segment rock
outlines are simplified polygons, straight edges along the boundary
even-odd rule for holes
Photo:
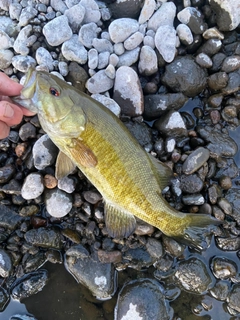
[[[75,245],[66,251],[65,258],[65,266],[68,271],[73,275],[75,279],[90,290],[94,296],[101,300],[105,300],[110,299],[114,294],[116,290],[116,272],[114,269],[113,264],[109,263],[100,263],[95,253],[90,255],[88,251],[81,245]],[[88,272],[84,271],[88,270]]]
[[[211,262],[211,268],[214,275],[217,279],[225,280],[234,278],[237,274],[237,266],[235,262],[226,258],[214,257]]]
[[[80,64],[84,64],[87,62],[88,56],[87,50],[85,48],[78,39],[78,37],[77,35],[73,35],[70,39],[64,42],[61,49],[62,53],[65,58],[66,59],[70,61],[75,61],[79,63]]]
[[[196,57],[196,62],[203,68],[211,68],[213,64],[212,60],[211,59],[207,54],[203,53],[199,53]]]
[[[109,59],[110,53],[106,51],[104,52],[100,52],[98,56],[98,63],[97,67],[99,70],[102,69],[106,68],[108,66],[109,62]]]
[[[79,3],[75,5],[66,10],[65,9],[64,15],[67,16],[69,24],[74,34],[79,32],[79,29],[83,21],[86,11],[85,7]]]
[[[73,178],[66,176],[58,180],[58,185],[57,185],[59,189],[71,194],[72,193],[75,191],[76,183],[76,182]]]
[[[197,258],[193,257],[185,261],[180,262],[175,272],[175,276],[177,280],[183,289],[189,292],[197,294],[202,294],[206,292],[212,284],[212,279],[205,265],[202,260],[201,260]]]
[[[204,30],[203,36],[205,39],[209,39],[213,38],[221,40],[225,39],[224,38],[224,34],[219,31],[216,27],[211,27],[213,28],[210,28],[205,31]]]
[[[229,77],[226,72],[218,72],[213,74],[208,77],[208,85],[212,91],[213,90],[215,92],[220,90],[226,87],[228,83]]]
[[[42,170],[49,166],[51,166],[55,161],[57,156],[58,150],[47,134],[44,135],[40,137],[35,143],[32,150],[33,156],[34,165],[38,170]]]
[[[221,40],[213,39],[209,39],[199,48],[198,53],[204,53],[211,57],[217,53],[218,53],[222,46],[222,44]]]
[[[58,11],[62,13],[63,15],[64,13],[67,8],[66,4],[61,0],[51,0],[51,6],[56,12]]]
[[[143,0],[137,0],[131,1],[133,0],[129,0],[113,1],[111,0],[107,2],[113,2],[109,4],[109,7],[115,19],[120,18],[126,17],[127,18],[137,18],[141,9],[143,2]]]
[[[66,80],[71,82],[73,86],[80,90],[84,92],[85,90],[85,84],[88,78],[88,74],[86,72],[79,64],[75,62],[71,62],[69,65],[69,72],[66,78]]]
[[[34,126],[29,122],[24,124],[20,127],[19,132],[19,136],[22,141],[27,141],[28,139],[35,138],[36,136],[36,127]]]
[[[117,117],[120,117],[121,109],[119,105],[112,99],[103,95],[99,94],[92,94],[91,97],[101,103],[107,108],[113,112]]]
[[[158,28],[156,32],[155,39],[155,43],[156,47],[164,60],[169,63],[172,62],[175,56],[176,50],[176,31],[174,27],[167,25],[163,25]],[[173,2],[168,2],[171,3]]]
[[[118,68],[116,72],[116,76],[114,85],[114,89],[113,98],[120,106],[122,111],[125,115],[134,116],[141,115],[143,112],[143,95],[140,82],[137,73],[131,68],[127,66],[123,66]]]
[[[139,24],[143,24],[148,21],[153,14],[155,10],[156,6],[156,4],[155,0],[145,0],[141,11],[138,20]]]
[[[210,292],[212,296],[216,299],[221,301],[225,301],[227,298],[229,291],[229,286],[227,282],[225,281],[220,281],[222,280],[218,281],[212,289],[210,289]]]
[[[57,46],[68,40],[72,37],[72,31],[68,23],[68,19],[66,16],[62,15],[52,20],[46,24],[43,28],[43,33],[46,38],[47,42],[52,46]],[[53,32],[53,30],[57,30],[57,32]]]
[[[36,60],[30,56],[25,56],[17,55],[12,58],[12,65],[18,70],[25,73],[30,69],[28,68],[35,68],[36,64]],[[0,54],[0,59],[1,57],[1,52]]]
[[[12,59],[14,59],[14,55],[12,51],[7,49],[0,49],[0,69],[4,70],[5,69],[9,67],[12,62]]]
[[[173,23],[176,15],[176,7],[174,3],[172,2],[164,2],[166,3],[162,3],[162,4],[159,8],[151,17],[148,22],[147,27],[147,28],[156,32],[159,28],[161,26],[166,26],[173,27]]]
[[[110,251],[98,250],[98,258],[101,263],[120,263],[122,260],[122,255],[121,251],[116,250]]]
[[[3,49],[8,49],[12,47],[13,47],[13,40],[9,37],[7,33],[1,30],[0,31],[0,50]]]
[[[18,20],[19,22],[19,18],[22,10],[22,7],[20,3],[10,3],[9,8],[9,14],[11,19],[14,20]]]
[[[146,76],[150,76],[157,72],[158,70],[158,65],[157,56],[155,52],[151,47],[147,46],[142,46],[140,53],[138,67],[139,73],[144,75]]]
[[[83,21],[84,25],[85,24],[93,22],[95,23],[99,22],[100,18],[101,18],[101,14],[97,3],[93,0],[81,0],[80,3],[85,9],[85,13]]]
[[[13,267],[11,258],[9,254],[8,254],[6,250],[0,249],[0,276],[3,278],[7,278],[12,272]]]
[[[203,17],[201,13],[197,8],[191,7],[187,7],[185,8],[179,12],[178,11],[177,17],[181,23],[188,25],[188,26],[194,34],[202,34],[206,29],[206,25],[203,20]]]
[[[229,307],[238,312],[240,312],[239,300],[240,298],[240,285],[238,284],[233,284],[231,291],[227,299],[228,305]]]
[[[178,35],[181,42],[185,45],[189,45],[193,43],[193,37],[192,33],[190,29],[187,25],[183,24],[179,24],[176,29],[177,35]]]
[[[124,41],[130,36],[134,33],[138,31],[139,27],[139,23],[135,20],[130,18],[119,18],[121,19],[117,19],[111,22],[108,29],[111,40],[115,43],[119,43]]]
[[[92,44],[92,46],[96,49],[98,53],[106,52],[113,53],[113,46],[111,42],[107,39],[102,39],[94,38]]]
[[[182,192],[191,193],[191,194],[195,193],[199,193],[202,190],[203,186],[204,185],[202,180],[195,174],[191,175],[183,175],[180,177],[181,187]]]
[[[194,97],[200,93],[206,86],[207,79],[206,76],[206,72],[195,63],[193,59],[189,56],[185,56],[183,57],[179,57],[175,58],[173,62],[166,66],[166,70],[162,78],[162,82],[175,92],[181,92],[185,95],[190,97]]]
[[[223,238],[217,237],[216,240],[217,247],[224,251],[236,251],[240,249],[240,239],[239,237],[227,238]]]
[[[15,172],[15,167],[13,165],[9,164],[10,165],[5,165],[5,166],[0,168],[0,183],[3,184],[9,181],[13,176]]]
[[[124,285],[118,295],[117,303],[115,309],[115,315],[114,319],[117,320],[140,319],[149,320],[153,319],[170,320],[172,316],[172,309],[169,308],[169,305],[165,298],[163,294],[163,288],[158,281],[152,279],[142,278],[128,282]]]
[[[146,249],[150,255],[153,259],[158,259],[162,257],[163,255],[163,249],[161,241],[158,240],[150,237],[148,237],[146,244]]]
[[[231,0],[230,1],[226,0],[210,0],[209,3],[211,7],[216,14],[216,19],[219,29],[223,31],[230,31],[236,29],[240,22],[240,9],[239,4],[237,1]]]
[[[32,229],[27,231],[24,236],[25,240],[32,245],[37,246],[44,248],[62,249],[62,240],[61,236],[59,232],[54,230],[55,229],[49,229],[47,228],[41,227],[37,229]]]
[[[36,15],[37,17],[38,11],[31,5],[28,6],[22,9],[21,13],[19,17],[19,26],[26,26]]]
[[[140,49],[139,47],[132,50],[124,52],[124,53],[119,56],[119,62],[117,63],[117,67],[126,66],[130,67],[132,65],[138,60],[139,56]]]
[[[3,312],[9,302],[10,298],[9,294],[2,286],[0,289],[0,312]]]
[[[194,194],[190,195],[184,195],[182,198],[182,200],[184,204],[189,206],[194,205],[195,205],[199,206],[204,204],[205,202],[205,201],[204,197],[200,194]]]
[[[21,190],[21,194],[24,199],[29,200],[34,199],[38,197],[43,193],[44,189],[43,179],[41,175],[37,173],[30,173],[26,178],[24,182]]]
[[[137,140],[142,147],[146,149],[152,148],[152,134],[150,129],[147,124],[143,123],[143,122],[141,123],[129,121],[123,123],[125,124],[125,125],[132,134]]]
[[[159,119],[154,122],[154,127],[162,133],[167,136],[169,136],[177,138],[187,136],[187,130],[184,122],[182,117],[180,113],[174,110],[170,110],[167,114],[165,114]]]
[[[240,193],[239,189],[235,188],[231,188],[233,189],[228,190],[225,196],[225,199],[231,204],[232,208],[231,216],[236,220],[239,225],[240,221]]]
[[[10,316],[12,317],[8,319],[10,320],[37,320],[36,318],[32,316],[26,315],[14,314],[16,315]]]
[[[190,154],[184,162],[183,165],[182,169],[184,174],[191,174],[198,170],[201,166],[203,166],[205,162],[209,159],[210,154],[208,149],[201,147],[199,147]]]
[[[105,92],[109,90],[113,87],[114,81],[107,76],[104,70],[101,70],[96,73],[89,79],[88,79],[86,83],[86,87],[90,93],[94,93],[95,94]]]
[[[224,59],[221,70],[223,72],[229,73],[237,70],[240,69],[240,56],[236,55],[232,55],[234,56],[227,57]]]
[[[15,230],[20,223],[20,222],[24,219],[17,214],[17,213],[3,205],[0,204],[0,225],[2,228],[6,228],[11,230]]]
[[[90,49],[92,47],[93,41],[94,39],[98,37],[98,33],[102,30],[97,26],[97,24],[93,22],[89,22],[91,23],[85,24],[80,28],[79,35],[79,40],[85,47]]]
[[[134,268],[132,269],[140,270],[143,268],[149,267],[150,266],[155,263],[158,259],[159,258],[153,255],[150,255],[149,251],[146,250],[142,248],[137,248],[135,249],[129,249],[123,253],[123,261],[127,264],[129,268]]]
[[[52,71],[54,67],[53,66],[53,59],[49,51],[42,47],[39,47],[36,51],[36,60],[39,65],[47,68],[48,71]]]
[[[54,217],[59,218],[63,217],[69,213],[71,211],[72,207],[72,197],[67,193],[61,190],[57,189],[53,189],[51,190],[47,190],[46,195],[45,193],[46,208],[49,214]]]

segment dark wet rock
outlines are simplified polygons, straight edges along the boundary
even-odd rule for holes
[[[11,294],[14,299],[20,300],[31,296],[41,291],[46,284],[48,279],[48,272],[45,270],[38,270],[38,271],[26,274],[21,278],[16,280],[13,284],[11,290]]]
[[[26,206],[22,207],[19,213],[20,216],[25,217],[31,216],[36,214],[39,210],[39,207],[35,205],[28,205],[30,206]]]
[[[197,8],[189,6],[180,11],[177,15],[179,21],[187,25],[191,30],[194,34],[201,34],[206,30],[207,26],[203,19],[203,15],[201,13]]]
[[[172,309],[170,309],[168,303],[165,299],[163,292],[163,288],[158,281],[150,279],[144,278],[142,279],[134,280],[129,282],[125,284],[119,293],[117,303],[115,309],[115,320],[134,319],[152,320],[153,319],[170,320],[172,317]]]
[[[58,151],[57,147],[52,142],[47,134],[46,134],[41,137],[41,138],[37,140],[33,147],[33,151],[32,149],[33,155],[34,165],[37,169],[42,170],[51,165],[55,162]]]
[[[186,137],[187,135],[187,130],[185,124],[181,115],[179,112],[173,110],[166,113],[168,114],[163,115],[160,119],[155,121],[154,126],[155,128],[165,135],[177,138],[182,137]]]
[[[36,136],[36,127],[34,126],[29,122],[21,126],[20,130],[19,131],[19,137],[20,137],[22,141],[27,141],[28,139],[35,138]]]
[[[11,274],[12,270],[13,267],[11,258],[7,251],[0,249],[0,276],[4,278],[6,278]]]
[[[98,258],[101,263],[120,263],[122,260],[122,255],[121,251],[117,250],[109,251],[102,250],[98,250]]]
[[[205,263],[204,263],[199,259],[193,257],[185,261],[180,262],[175,273],[175,276],[177,280],[184,290],[188,291],[193,293],[202,294],[207,291],[212,283],[212,280],[208,270],[207,269]]]
[[[210,153],[209,153],[208,149],[201,147],[199,147],[190,154],[185,161],[184,160],[182,171],[183,169],[183,173],[187,174],[191,174],[198,170],[209,158]]]
[[[220,198],[222,194],[221,191],[221,190],[217,184],[214,184],[208,188],[208,192],[209,200],[211,204],[216,204],[218,199],[219,198]]]
[[[205,201],[203,196],[200,194],[193,194],[191,195],[184,195],[182,198],[183,203],[186,205],[203,205]]]
[[[217,237],[216,239],[216,243],[218,247],[222,250],[227,251],[235,251],[240,249],[240,239],[239,237],[229,238],[225,238]]]
[[[183,245],[180,244],[176,241],[175,240],[164,235],[162,237],[165,250],[173,256],[175,257],[179,257],[183,254],[184,250],[185,249]]]
[[[229,95],[238,91],[240,87],[240,75],[239,71],[237,72],[232,72],[228,74],[229,78],[228,83],[229,84],[220,91],[225,95]]]
[[[147,240],[146,245],[146,249],[152,258],[157,259],[161,258],[163,254],[163,250],[161,241],[150,237]]]
[[[228,74],[225,72],[218,72],[213,74],[208,77],[208,85],[212,91],[213,90],[215,92],[219,91],[227,86],[229,78]]]
[[[24,199],[29,200],[34,199],[38,197],[43,193],[44,189],[43,179],[41,175],[37,173],[30,173],[26,178],[24,182],[21,190],[21,194]]]
[[[45,196],[46,208],[49,214],[54,217],[60,218],[66,215],[71,211],[72,207],[72,199],[71,195],[57,188],[54,189],[46,191]]]
[[[42,227],[38,229],[32,229],[26,232],[24,236],[25,240],[29,243],[35,246],[37,246],[45,248],[50,248],[61,249],[62,245],[62,240],[61,236],[59,232],[52,229],[49,229]]]
[[[210,107],[217,108],[221,105],[223,99],[223,95],[221,94],[213,94],[215,95],[211,95],[208,100],[208,105],[209,103]],[[220,115],[219,118],[217,122],[220,120]]]
[[[220,282],[219,280],[211,290],[210,288],[210,292],[212,296],[218,300],[223,301],[225,301],[227,298],[229,291],[229,286],[228,282],[220,280]]]
[[[129,249],[125,252],[123,254],[123,260],[127,262],[128,266],[135,269],[140,270],[145,267],[148,267],[152,265],[157,259],[157,258],[150,255],[149,252],[142,248],[137,248],[135,249]]]
[[[126,121],[128,122],[124,122],[124,123],[128,129],[132,134],[138,141],[142,147],[151,149],[152,145],[152,134],[151,130],[147,124],[143,123],[134,122],[130,121]]]
[[[187,101],[188,99],[184,94],[180,93],[170,93],[166,94],[155,94],[145,95],[144,98],[144,117],[148,120],[153,120],[161,116],[165,113],[172,109],[177,110],[181,108]]]
[[[38,252],[37,254],[33,255],[29,255],[26,260],[24,260],[23,268],[25,273],[29,273],[38,269],[48,260],[43,252]]]
[[[85,200],[92,204],[95,204],[99,202],[100,200],[101,202],[102,196],[96,191],[92,191],[91,190],[83,192],[83,196]]]
[[[228,306],[233,309],[237,311],[238,312],[240,312],[240,307],[239,303],[240,299],[240,285],[238,284],[234,284],[229,295],[228,300],[227,298],[228,304]]]
[[[68,228],[61,230],[62,235],[69,239],[70,240],[74,243],[79,244],[81,241],[80,235],[76,230],[72,230]]]
[[[136,18],[139,14],[142,7],[144,1],[142,0],[133,0],[135,1],[129,0],[126,0],[122,1],[116,1],[109,5],[110,11],[111,9],[112,14],[115,19],[120,18],[126,17],[129,18]]]
[[[226,279],[230,279],[235,277],[237,273],[237,266],[235,262],[225,258],[215,257],[214,257],[211,262],[211,268],[214,275],[217,279],[226,280]]]
[[[195,174],[191,175],[183,175],[180,177],[181,189],[183,192],[190,193],[197,193],[201,191],[203,187],[203,181]]]
[[[10,183],[5,184],[1,189],[0,187],[0,191],[2,191],[6,194],[19,195],[21,194],[21,184],[17,181],[14,179],[13,179],[8,182]]]
[[[73,275],[76,280],[88,288],[92,293],[96,297],[101,300],[105,300],[110,299],[115,292],[116,288],[116,272],[114,269],[113,264],[109,263],[102,263],[98,261],[97,255],[90,255],[88,251],[81,245],[75,245],[66,251],[65,258],[65,266],[68,271]],[[88,272],[85,271],[88,270]]]
[[[230,124],[235,125],[233,126],[238,126],[239,124],[239,119],[237,117],[238,110],[237,109],[235,106],[226,106],[222,111],[221,115],[224,120],[226,121]]]
[[[221,40],[215,39],[209,39],[199,48],[198,53],[203,53],[211,57],[219,52],[222,46],[222,44]]]
[[[239,169],[236,164],[233,158],[223,158],[221,159],[217,159],[220,160],[217,164],[219,168],[219,169],[216,173],[215,178],[219,179],[219,178],[223,176],[227,176],[232,179],[238,176],[239,172]]]
[[[0,312],[2,312],[5,308],[10,300],[10,297],[8,292],[2,287],[0,287]]]
[[[209,142],[207,146],[206,146],[212,154],[218,157],[232,157],[236,154],[237,150],[238,150],[237,145],[234,141],[227,133],[223,132],[222,132],[216,127],[204,126],[206,127],[200,126],[199,125],[196,129],[198,133],[202,138],[208,142]]]
[[[225,214],[230,215],[232,214],[232,206],[227,199],[223,198],[218,199],[218,203],[217,201],[219,207],[222,209]]]
[[[228,191],[225,196],[225,198],[231,205],[232,209],[231,216],[236,220],[239,225],[240,223],[240,190],[237,188],[233,188],[229,190]]]
[[[6,228],[12,230],[16,229],[17,227],[23,219],[23,218],[18,215],[17,213],[3,205],[0,204],[0,226],[4,228]]]
[[[8,182],[13,176],[15,172],[15,169],[13,165],[10,164],[0,168],[0,183],[2,184]]]
[[[194,97],[200,93],[206,86],[207,80],[206,76],[206,72],[197,64],[194,61],[190,56],[185,56],[183,57],[178,57],[172,62],[166,66],[166,70],[162,78],[162,82],[169,87],[175,92],[181,92],[185,95],[189,97]]]

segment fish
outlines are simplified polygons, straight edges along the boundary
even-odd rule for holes
[[[143,149],[119,118],[99,102],[57,77],[44,71],[37,71],[31,68],[27,73],[21,94],[13,99],[29,110],[38,114],[39,120],[43,129],[60,151],[56,163],[55,176],[59,179],[73,172],[76,165],[97,190],[101,193],[104,204],[105,223],[109,236],[119,238],[125,238],[132,234],[136,227],[136,217],[159,229],[165,235],[182,241],[191,246],[203,250],[205,241],[204,236],[210,228],[219,224],[218,220],[207,214],[193,214],[176,211],[162,196],[162,191],[169,183],[173,174],[172,170],[165,164],[161,162]]]

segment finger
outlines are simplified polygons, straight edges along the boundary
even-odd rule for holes
[[[21,112],[22,110],[23,115],[27,116],[31,116],[37,114],[35,113],[34,113],[31,111],[23,107],[21,107]]]
[[[8,127],[7,124],[1,121],[0,122],[0,139],[4,139],[5,138],[9,135],[10,129],[9,125]]]
[[[23,86],[20,84],[16,82],[9,78],[6,74],[2,73],[0,73],[0,94],[2,94],[12,96],[20,94],[20,92]]]
[[[23,115],[21,108],[7,101],[0,101],[0,121],[5,122],[7,126],[12,126],[20,123],[22,119]]]

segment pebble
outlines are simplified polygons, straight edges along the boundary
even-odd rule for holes
[[[121,251],[116,250],[108,251],[102,250],[98,250],[98,258],[101,263],[120,263],[122,260],[122,255]]]
[[[107,39],[102,39],[94,38],[92,44],[92,45],[97,51],[97,52],[101,53],[102,52],[106,52],[106,51],[110,53],[113,53],[113,46],[111,42]]]
[[[123,42],[130,36],[134,33],[138,31],[139,27],[139,25],[138,21],[130,18],[120,18],[111,22],[108,29],[111,40],[115,43],[118,43]]]
[[[224,38],[224,34],[219,31],[216,27],[211,27],[213,28],[210,28],[205,31],[204,30],[203,37],[206,39],[217,38],[215,39],[223,40]]]
[[[180,22],[184,24],[188,25],[188,26],[194,34],[202,34],[206,29],[206,25],[203,21],[203,17],[201,13],[197,8],[193,7],[187,7],[185,8],[179,12],[178,11],[177,17]]]
[[[58,185],[57,183],[58,188],[70,194],[74,192],[76,187],[76,182],[73,178],[66,176],[58,180]]]
[[[223,72],[229,73],[237,70],[240,69],[240,56],[234,55],[236,56],[227,57],[224,59],[221,70]]]
[[[7,33],[1,30],[0,31],[0,50],[3,49],[8,49],[12,47],[13,47],[13,40],[9,37]]]
[[[55,163],[58,151],[57,147],[56,147],[47,134],[45,134],[39,138],[35,143],[32,150],[34,165],[38,170],[43,170],[47,167],[52,165]]]
[[[44,189],[43,179],[41,175],[37,173],[30,173],[26,178],[24,182],[21,190],[21,194],[24,199],[29,200],[34,199],[38,197],[43,193]]]
[[[101,103],[111,111],[118,117],[120,117],[121,109],[119,105],[112,99],[101,94],[92,94],[91,97]]]
[[[198,52],[202,52],[210,56],[210,57],[217,53],[218,53],[222,46],[222,42],[220,40],[216,39],[209,39],[204,43],[198,51]]]
[[[195,205],[199,206],[204,204],[205,202],[205,201],[204,197],[200,194],[195,194],[191,195],[184,195],[182,198],[183,203],[186,205]]]
[[[235,251],[240,250],[240,238],[238,237],[229,238],[225,238],[217,237],[216,239],[216,243],[218,247],[222,250],[227,251]]]
[[[238,284],[233,284],[231,291],[227,299],[228,303],[228,306],[234,310],[237,310],[235,311],[240,312],[239,300],[240,298],[240,285]]]
[[[213,63],[211,59],[207,54],[203,53],[199,53],[196,57],[196,60],[195,61],[203,68],[211,68],[213,64]]]
[[[141,86],[140,81],[136,72],[130,67],[126,66],[123,66],[117,69],[116,74],[114,86],[113,98],[121,107],[122,112],[126,115],[131,116],[137,116],[143,114],[143,94]]]
[[[203,186],[204,185],[202,180],[195,174],[191,174],[193,175],[183,175],[180,177],[181,187],[182,192],[190,193],[191,194],[198,193],[202,190]]]
[[[47,68],[48,71],[52,71],[54,67],[53,66],[53,59],[49,51],[42,47],[39,47],[36,51],[36,60],[38,64],[39,65]]]
[[[114,81],[106,75],[105,70],[100,70],[94,74],[91,78],[87,80],[86,84],[86,88],[87,88],[89,92],[94,94],[101,93],[105,92],[109,90],[113,87]]]
[[[132,65],[136,62],[137,62],[138,58],[139,58],[140,48],[136,48],[132,50],[130,50],[125,52],[119,56],[119,61],[117,65],[117,67],[125,66],[129,66],[128,67]],[[115,52],[116,54],[116,51]]]
[[[61,190],[57,189],[54,189],[50,190],[46,190],[45,197],[46,208],[49,214],[54,217],[59,218],[66,216],[71,210],[72,208],[72,199],[71,195]]]
[[[80,64],[85,64],[87,61],[88,57],[88,53],[86,49],[82,43],[78,40],[78,36],[74,34],[71,38],[63,43],[61,50],[63,55],[66,60],[70,61],[74,61],[79,63]]]
[[[0,183],[3,184],[7,182],[12,178],[15,173],[15,168],[12,164],[8,164],[2,167],[0,167]]]
[[[117,1],[107,0],[109,4],[109,2],[111,2],[109,5],[110,11],[111,9],[112,14],[115,19],[118,18],[124,17],[133,18],[138,17],[139,14],[142,7],[143,0],[133,0],[135,1],[129,0],[125,0]]]
[[[15,20],[19,21],[19,19],[22,9],[22,7],[20,3],[10,3],[9,6],[9,12],[10,18],[13,20]]]
[[[124,48],[127,50],[132,50],[139,46],[142,43],[144,36],[141,32],[137,31],[124,41]]]
[[[36,15],[37,17],[38,11],[32,6],[30,5],[25,8],[22,9],[19,18],[19,26],[26,26]]]
[[[154,30],[156,33],[160,26],[166,26],[173,27],[173,23],[176,15],[176,7],[174,3],[172,2],[164,2],[159,8],[151,17],[148,22],[147,26],[148,30]]]
[[[26,55],[28,56],[15,55],[17,56],[12,57],[12,65],[18,70],[24,73],[26,73],[29,69],[30,68],[35,68],[36,64],[36,60],[30,56]],[[1,52],[0,54],[0,59],[1,57]],[[6,68],[6,65],[5,66]]]
[[[56,12],[58,11],[62,13],[63,15],[64,13],[67,8],[67,6],[65,4],[62,0],[51,0],[51,6]]]
[[[0,312],[4,311],[4,310],[9,302],[10,299],[9,294],[2,286],[0,289]]]
[[[229,77],[227,73],[225,72],[218,72],[214,74],[213,74],[208,77],[208,86],[215,92],[220,90],[226,87],[228,83]]]
[[[32,38],[31,34],[33,30],[32,26],[30,25],[28,25],[21,29],[14,43],[13,47],[16,52],[22,55],[28,55],[30,49],[29,49],[33,43],[30,43],[30,39]],[[35,40],[36,42],[36,37]]]
[[[193,37],[192,33],[190,29],[187,25],[183,24],[179,24],[176,29],[177,35],[178,35],[181,42],[185,45],[189,45],[193,43]]]
[[[44,248],[61,249],[62,247],[62,240],[61,236],[59,232],[53,229],[49,229],[44,227],[40,227],[40,228],[28,230],[24,235],[25,240],[29,243],[35,246],[38,246]]]
[[[66,16],[62,15],[50,21],[44,26],[42,31],[48,43],[52,46],[57,46],[63,43],[68,40],[72,37],[72,31],[68,23],[68,19]],[[54,33],[53,30],[57,30]]]
[[[19,136],[22,141],[27,141],[28,139],[35,138],[36,136],[36,127],[32,125],[32,124],[28,122],[28,123],[23,124],[20,128],[19,131]]]
[[[211,262],[211,268],[214,275],[217,279],[225,280],[234,278],[237,274],[237,266],[235,262],[226,258],[214,257]]]
[[[146,244],[146,249],[152,258],[157,259],[161,258],[162,257],[164,252],[163,251],[162,243],[158,240],[150,237],[148,237]]]
[[[211,295],[218,300],[223,301],[225,301],[227,298],[229,291],[229,286],[227,282],[225,281],[221,281],[221,280],[217,282],[216,282],[215,286],[212,288],[210,290]]]
[[[92,48],[93,40],[98,37],[98,33],[99,33],[101,29],[98,27],[96,23],[92,22],[85,24],[80,28],[79,33],[79,41],[87,48]]]
[[[145,0],[141,11],[138,20],[139,24],[143,24],[148,21],[153,14],[156,8],[156,4],[155,0]]]
[[[205,162],[209,159],[210,154],[209,150],[203,147],[199,147],[190,154],[184,162],[183,165],[182,169],[184,174],[191,174],[198,170],[201,166],[203,166]]]
[[[12,61],[13,58],[14,60],[14,55],[12,51],[7,49],[0,49],[0,69],[4,70],[5,69],[11,65]]]
[[[83,23],[85,24],[93,22],[98,23],[101,17],[101,14],[97,3],[93,0],[81,0],[80,3],[85,9],[85,13]]]
[[[155,52],[151,47],[147,46],[142,46],[140,53],[138,67],[139,73],[144,75],[146,76],[150,76],[157,72],[158,70],[158,65],[157,56]]]
[[[106,68],[108,66],[109,62],[110,53],[106,51],[104,52],[100,52],[98,56],[98,63],[97,67],[99,70],[102,69]]]
[[[174,27],[167,25],[163,25],[158,28],[156,32],[155,39],[155,43],[156,47],[161,55],[165,61],[169,63],[172,62],[175,56],[176,52],[176,31]]]
[[[85,16],[86,10],[84,6],[79,3],[78,4],[71,6],[69,9],[65,10],[64,14],[68,19],[69,26],[70,26],[73,32],[74,33],[78,33],[81,25]]]
[[[184,251],[184,245],[179,244],[177,241],[164,235],[162,237],[164,248],[166,251],[167,252],[171,254],[172,256],[177,257],[181,257],[183,255]]]
[[[0,249],[0,275],[2,278],[6,278],[11,274],[13,267],[11,258],[9,254],[4,249]]]
[[[178,111],[172,110],[167,113],[163,115],[160,119],[155,121],[154,123],[154,127],[162,133],[170,137],[182,137],[187,136],[187,130],[185,124],[181,115]]]

